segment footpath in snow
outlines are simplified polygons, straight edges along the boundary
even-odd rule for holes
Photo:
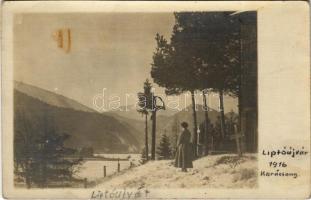
[[[252,188],[257,186],[257,159],[256,154],[246,154],[239,158],[239,157],[233,154],[226,154],[224,155],[210,155],[199,159],[193,162],[194,167],[186,172],[181,172],[180,169],[175,168],[172,160],[150,161],[146,164],[129,169],[119,174],[109,177],[104,178],[98,182],[96,187],[107,188],[139,188],[143,187],[148,188],[225,188]]]

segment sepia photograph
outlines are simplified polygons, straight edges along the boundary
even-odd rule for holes
[[[212,187],[233,188],[257,186],[257,34],[256,12],[176,12],[170,13],[39,14],[18,14],[14,19],[14,182],[16,187],[36,188],[53,187],[97,187],[95,186],[166,188]]]
[[[123,12],[109,7],[116,4],[107,2],[108,10],[91,12],[71,11],[43,12],[36,6],[12,13],[9,38],[10,61],[4,70],[6,86],[4,92],[6,97],[13,97],[3,100],[11,115],[11,121],[6,121],[6,135],[3,141],[12,152],[3,157],[12,159],[12,166],[7,168],[12,175],[5,178],[12,186],[11,191],[22,191],[30,197],[33,192],[60,190],[57,197],[72,197],[66,191],[86,192],[88,198],[95,199],[180,198],[211,197],[213,193],[226,198],[231,191],[244,191],[249,194],[262,190],[269,195],[269,182],[275,185],[289,180],[298,185],[308,179],[308,168],[303,168],[309,159],[308,132],[300,127],[298,118],[293,119],[299,105],[297,95],[285,115],[282,109],[290,104],[289,94],[281,95],[281,89],[285,82],[291,82],[279,77],[299,77],[292,72],[290,76],[284,75],[288,70],[287,65],[273,64],[281,58],[290,65],[288,53],[275,36],[271,36],[274,27],[276,33],[281,32],[284,22],[279,27],[268,23],[269,19],[261,9],[240,9],[244,6],[230,6],[225,10],[216,6],[212,9],[151,9]],[[285,138],[298,132],[305,134],[294,140]],[[297,93],[305,91],[307,86],[301,78],[296,84],[305,84]],[[269,49],[276,54],[267,54],[261,49]],[[290,45],[289,39],[288,47],[300,49],[304,47]],[[283,37],[291,37],[289,32],[283,32]],[[82,198],[86,195],[78,195],[73,198]],[[179,191],[189,191],[188,196]],[[301,44],[293,39],[293,45]],[[136,8],[134,2],[129,8]],[[286,87],[292,92],[293,86]]]

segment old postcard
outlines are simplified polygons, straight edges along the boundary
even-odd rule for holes
[[[2,124],[3,192],[5,198],[33,198],[116,199],[272,198],[289,198],[302,199],[310,197],[310,37],[309,4],[303,1],[289,2],[190,2],[166,2],[70,1],[62,2],[46,1],[26,2],[4,2],[3,7],[2,46]]]

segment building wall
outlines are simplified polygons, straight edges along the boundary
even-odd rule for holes
[[[258,134],[257,130],[258,126],[258,117],[257,88],[257,12],[245,12],[240,15],[241,29],[240,28],[241,38],[241,90],[239,102],[240,110],[240,115],[241,119],[240,123],[241,131],[245,136],[244,138],[246,151],[251,152],[257,152],[258,148]]]

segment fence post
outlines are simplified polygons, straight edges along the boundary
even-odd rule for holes
[[[87,178],[84,178],[84,188],[87,188]]]
[[[240,139],[242,138],[242,134],[238,132],[238,129],[236,123],[234,126],[234,135],[236,142],[238,156],[241,157],[242,155],[241,144]]]
[[[119,157],[118,160],[118,172],[120,172],[120,166]]]
[[[103,172],[105,178],[106,176],[106,166],[103,166]]]

